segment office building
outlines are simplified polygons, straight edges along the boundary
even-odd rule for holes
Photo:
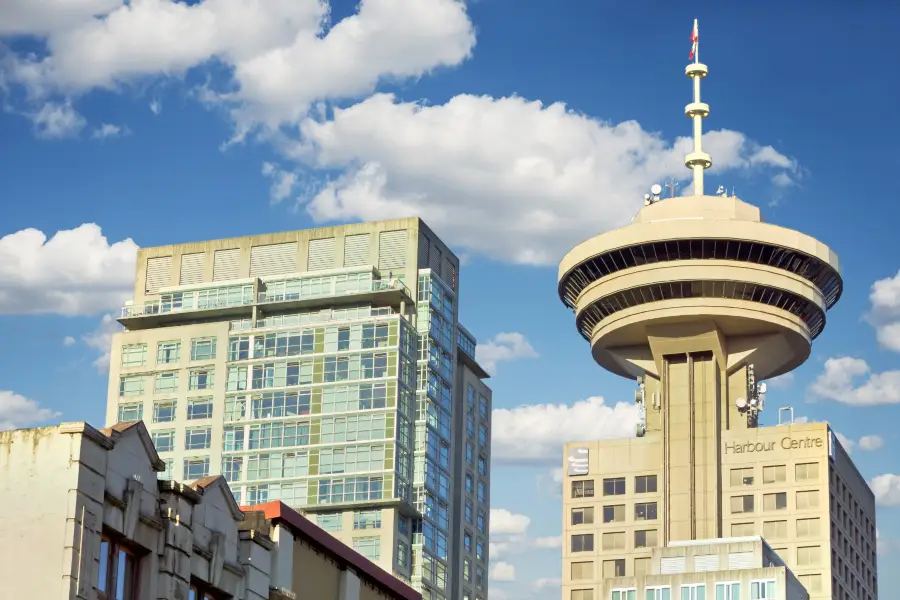
[[[425,599],[486,599],[486,581],[479,588],[477,574],[486,571],[489,509],[490,391],[481,381],[487,376],[474,360],[474,339],[458,324],[459,260],[421,220],[413,218],[142,249],[138,257],[133,300],[122,310],[120,322],[127,330],[113,336],[107,422],[144,419],[170,477],[188,480],[220,473],[227,478],[239,503],[249,506],[277,500],[305,513],[333,535],[421,591]]]
[[[599,597],[607,577],[640,576],[648,570],[653,548],[680,541],[761,534],[770,542],[816,600],[872,600],[877,599],[874,495],[825,424],[794,424],[791,417],[778,427],[758,427],[765,396],[764,380],[790,372],[809,357],[812,341],[824,330],[827,310],[839,300],[843,287],[837,256],[823,243],[800,232],[763,222],[760,210],[720,189],[717,195],[704,195],[703,177],[712,160],[701,147],[701,125],[710,108],[700,101],[700,81],[708,74],[706,65],[694,62],[685,69],[694,87],[694,99],[685,109],[694,126],[693,149],[684,162],[693,172],[693,196],[663,199],[656,184],[631,224],[580,243],[561,260],[558,295],[575,312],[577,329],[590,344],[594,360],[607,371],[637,381],[636,398],[641,416],[634,439],[567,444],[565,451],[567,477],[564,483],[564,599]]]
[[[653,549],[649,561],[648,570],[645,574],[604,579],[600,596],[617,600],[716,600],[742,600],[746,598],[770,600],[809,600],[809,594],[779,556],[760,536],[750,537],[670,542],[668,546]]]

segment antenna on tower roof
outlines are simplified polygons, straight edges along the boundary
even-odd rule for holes
[[[664,184],[669,190],[669,197],[672,198],[675,196],[675,190],[680,184],[675,179],[670,179]]]
[[[698,22],[695,18],[691,37],[692,45],[689,58],[695,60],[685,68],[685,74],[693,80],[693,101],[685,107],[685,113],[693,122],[693,151],[685,156],[685,165],[693,171],[693,181],[694,195],[700,196],[704,194],[703,182],[704,170],[710,167],[712,163],[711,158],[708,154],[702,151],[702,119],[709,115],[709,106],[700,100],[700,80],[706,77],[708,70],[707,66],[699,62],[699,39]]]

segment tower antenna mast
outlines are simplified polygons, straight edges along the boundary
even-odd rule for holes
[[[689,60],[694,60],[685,69],[685,74],[693,80],[693,101],[685,107],[685,113],[693,122],[693,151],[685,156],[685,165],[693,171],[693,193],[697,196],[704,196],[704,170],[710,167],[712,163],[710,155],[702,151],[702,120],[709,115],[709,106],[700,100],[700,81],[709,73],[706,65],[699,62],[699,39],[698,22],[695,18],[691,37],[692,45]]]

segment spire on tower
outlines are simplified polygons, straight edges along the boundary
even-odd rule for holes
[[[704,170],[710,167],[712,163],[711,158],[708,154],[702,151],[702,119],[709,115],[709,106],[700,100],[700,81],[709,73],[706,65],[699,62],[699,38],[698,23],[695,18],[691,36],[692,46],[689,58],[695,60],[686,67],[685,74],[693,80],[693,101],[685,107],[685,113],[693,122],[693,151],[685,156],[685,165],[693,171],[693,179],[694,195],[700,196],[704,194],[703,180]]]

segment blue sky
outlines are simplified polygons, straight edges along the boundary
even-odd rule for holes
[[[333,1],[327,18],[317,0],[171,2],[103,0],[11,0],[0,4],[0,198],[0,337],[11,341],[0,350],[0,425],[25,426],[62,419],[102,423],[106,384],[102,358],[112,325],[108,316],[129,294],[135,247],[419,214],[463,257],[461,320],[482,341],[481,358],[495,363],[494,508],[495,550],[494,598],[558,599],[560,502],[554,475],[561,440],[619,434],[633,385],[598,369],[556,294],[556,263],[575,242],[629,221],[650,183],[689,176],[681,162],[690,128],[682,108],[690,99],[690,83],[684,76],[692,18],[701,19],[701,56],[710,69],[702,99],[712,105],[704,144],[715,160],[706,186],[725,185],[764,210],[765,219],[823,239],[842,257],[845,291],[806,365],[771,387],[766,422],[774,421],[778,405],[793,405],[798,416],[831,421],[878,494],[882,590],[900,585],[900,439],[893,424],[900,415],[900,254],[896,248],[900,70],[900,5],[887,2],[783,2],[698,2],[688,7],[660,1],[402,0]],[[531,435],[530,452],[513,443],[521,430]],[[500,293],[517,301],[504,306],[493,302]]]

